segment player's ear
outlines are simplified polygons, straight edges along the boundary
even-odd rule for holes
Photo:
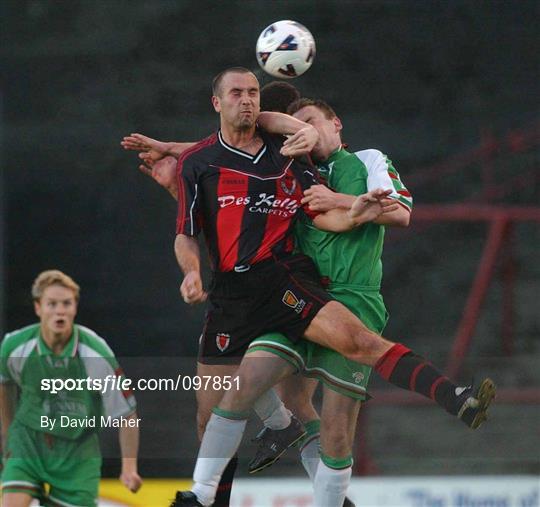
[[[335,118],[334,116],[333,122],[336,129],[336,132],[341,132],[341,131],[343,128],[340,118],[336,116]]]
[[[218,96],[213,95],[211,101],[212,99],[212,104],[216,112],[221,112],[220,100]]]
[[[41,305],[39,300],[34,300],[34,310],[37,316],[40,317],[41,317]]]

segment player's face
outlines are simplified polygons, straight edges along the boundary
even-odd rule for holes
[[[60,285],[51,285],[44,290],[41,299],[34,304],[36,314],[39,315],[42,331],[47,334],[67,337],[72,333],[73,324],[77,311],[77,302],[74,291]]]
[[[294,113],[293,117],[308,123],[316,128],[319,134],[319,139],[312,152],[313,155],[319,160],[324,160],[341,145],[341,140],[340,133],[342,129],[341,121],[336,117],[329,119],[326,117],[324,112],[315,106],[307,106]]]
[[[255,126],[256,121],[260,111],[260,103],[259,84],[257,79],[252,73],[229,73],[224,76],[221,83],[219,96],[214,96],[212,99],[215,110],[220,113],[222,123],[232,127],[237,130],[247,130]]]

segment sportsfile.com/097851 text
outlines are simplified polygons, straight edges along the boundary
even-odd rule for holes
[[[108,375],[103,378],[69,378],[65,379],[57,378],[47,378],[41,380],[41,390],[56,394],[62,391],[78,391],[89,390],[104,393],[110,390],[129,391],[159,391],[196,390],[225,390],[240,389],[240,377],[226,376],[193,376],[178,374],[176,378],[142,378],[135,381],[131,379],[115,375]]]

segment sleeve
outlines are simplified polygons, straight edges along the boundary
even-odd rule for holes
[[[122,390],[117,388],[126,377],[113,352],[103,339],[100,338],[101,343],[99,347],[100,352],[90,347],[80,347],[80,353],[85,365],[86,372],[89,377],[93,379],[100,379],[103,387],[100,392],[102,399],[102,405],[104,414],[114,419],[131,414],[136,408],[136,402],[132,389]],[[112,386],[106,382],[107,376],[111,379],[120,379],[120,384],[116,380]]]
[[[291,167],[291,171],[298,185],[296,190],[296,196],[299,202],[301,200],[305,191],[309,188],[314,185],[324,184],[320,177],[320,176],[316,167],[309,163],[309,160],[303,158],[299,160],[294,158]],[[308,205],[301,205],[302,210],[312,221],[320,212],[311,210]]]
[[[107,389],[102,395],[102,402],[105,415],[114,418],[118,418],[122,416],[128,415],[135,411],[136,407],[136,401],[132,390],[130,389],[125,390],[115,389]],[[125,373],[118,363],[114,356],[107,361],[111,364],[112,374],[122,382],[126,377]]]
[[[188,150],[178,161],[177,170],[178,196],[178,206],[176,228],[176,234],[184,234],[190,236],[197,236],[200,231],[200,220],[197,218],[200,212],[199,205],[200,196],[199,193],[199,180],[198,175],[200,171],[196,170],[194,157],[189,157],[190,153]]]
[[[0,348],[0,383],[9,383],[14,381],[14,380],[9,370],[8,363],[9,355],[8,348],[6,344],[6,339],[8,335],[6,335],[2,341]]]
[[[399,174],[388,157],[378,150],[371,149],[354,153],[365,164],[368,173],[367,184],[367,190],[370,191],[377,188],[390,189],[393,190],[389,197],[395,199],[408,210],[411,211],[413,204],[412,196],[401,180]]]

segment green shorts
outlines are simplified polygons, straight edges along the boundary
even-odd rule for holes
[[[96,507],[101,469],[101,461],[98,438],[95,433],[76,440],[71,440],[53,437],[43,432],[32,429],[14,421],[9,428],[6,451],[4,455],[4,468],[2,472],[2,493],[25,493],[40,500],[43,505],[54,507]],[[48,495],[44,492],[46,483],[49,487]]]
[[[336,352],[306,340],[301,340],[295,344],[281,333],[269,333],[255,339],[248,348],[247,353],[262,350],[275,354],[289,362],[300,372],[306,376],[318,379],[329,388],[343,395],[360,400],[368,399],[367,386],[372,368],[350,360]],[[382,297],[377,289],[359,291],[350,286],[333,286],[329,292],[335,299],[343,304],[357,316],[371,330],[381,334],[389,318]]]

